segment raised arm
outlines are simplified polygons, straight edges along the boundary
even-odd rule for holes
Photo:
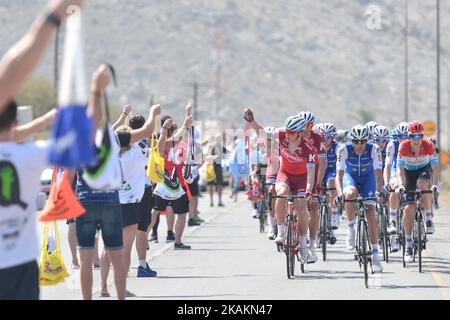
[[[2,113],[8,102],[16,93],[36,67],[46,50],[50,41],[54,35],[59,22],[65,18],[67,11],[70,6],[74,6],[81,7],[83,0],[51,0],[47,6],[47,13],[38,17],[34,22],[29,30],[22,39],[17,42],[4,56],[0,63],[0,113]]]
[[[243,113],[244,118],[249,124],[251,128],[255,130],[258,135],[259,135],[260,131],[265,129],[260,125],[258,124],[254,118],[254,116],[252,111],[250,108],[246,108],[245,110],[244,108],[244,115]]]
[[[115,130],[126,123],[126,120],[131,111],[132,107],[132,106],[128,104],[124,106],[123,111],[120,115],[118,119],[112,126],[112,130],[116,131]]]
[[[156,120],[157,116],[161,113],[161,108],[159,104],[151,107],[149,112],[149,116],[143,127],[142,127],[138,129],[130,131],[131,137],[130,145],[140,141],[149,137],[151,137],[152,133],[154,132]]]
[[[161,128],[160,135],[160,137],[158,141],[158,149],[161,156],[164,157],[166,148],[167,136],[168,131],[172,126],[173,125],[172,118],[171,120],[170,118],[166,120]]]
[[[26,124],[16,127],[13,132],[13,140],[18,143],[24,141],[32,135],[48,127],[53,123],[56,113],[56,109],[52,109],[51,111],[40,117]]]
[[[101,102],[102,93],[106,88],[110,82],[110,77],[109,68],[103,64],[95,71],[91,78],[90,95],[87,109],[87,113],[88,117],[92,118],[94,122],[93,130],[92,134],[93,138],[100,123],[102,117]]]

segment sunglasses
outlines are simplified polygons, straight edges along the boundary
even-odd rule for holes
[[[425,136],[422,134],[410,134],[410,138],[413,139],[421,139]]]
[[[363,145],[367,143],[367,140],[352,140],[352,143],[355,144]]]
[[[325,139],[329,139],[333,138],[333,135],[331,134],[323,134],[323,136]]]
[[[375,142],[382,143],[387,142],[387,139],[383,138],[377,138],[376,137]]]
[[[398,138],[403,139],[407,139],[408,138],[408,134],[400,134],[399,133]]]

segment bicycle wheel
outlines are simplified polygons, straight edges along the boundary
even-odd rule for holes
[[[384,207],[382,207],[381,225],[382,227],[382,236],[383,256],[383,260],[387,263],[389,262],[389,258],[388,253],[389,255],[389,247],[388,240],[389,242],[389,237],[387,233],[387,209]]]
[[[328,214],[326,206],[323,206],[322,205],[320,219],[321,217],[320,224],[321,244],[322,249],[323,261],[326,261],[327,240],[327,238]]]
[[[364,222],[360,222],[361,245],[361,249],[360,253],[362,256],[362,262],[363,266],[364,278],[366,288],[368,288],[368,271],[367,250],[367,233]]]
[[[296,237],[298,239],[298,235],[295,229],[297,228],[295,227],[294,226],[294,221],[292,221],[292,229],[291,238],[292,236],[291,243],[290,262],[290,268],[291,276],[293,279],[295,272],[295,270],[296,248],[298,240],[296,241]]]
[[[406,241],[404,228],[402,228],[402,253],[403,267],[406,268],[405,254],[406,248]]]
[[[285,248],[286,260],[287,274],[289,280],[291,277],[291,268],[290,263],[291,265],[292,244],[292,222],[289,217],[286,239],[286,244]]]
[[[422,257],[423,243],[423,239],[422,220],[422,215],[420,211],[419,211],[416,223],[417,223],[417,229],[418,235],[417,233],[418,243],[418,255],[419,269],[419,273],[422,273]]]

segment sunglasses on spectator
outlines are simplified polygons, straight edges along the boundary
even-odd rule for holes
[[[398,138],[403,139],[407,139],[408,138],[408,134],[400,134],[399,133]]]
[[[357,144],[362,145],[367,143],[367,140],[352,140],[353,145],[354,144]]]
[[[323,134],[323,136],[325,139],[329,139],[333,138],[333,135],[331,134]]]
[[[425,136],[422,134],[410,134],[410,138],[413,139],[421,139]]]
[[[375,142],[382,143],[387,142],[387,139],[385,138],[377,138],[376,137]]]

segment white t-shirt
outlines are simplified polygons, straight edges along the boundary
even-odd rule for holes
[[[42,172],[48,164],[47,162],[48,142],[40,143],[29,143],[20,145],[12,142],[0,142],[0,270],[28,263],[39,258],[39,247],[36,226],[37,221],[36,216],[37,211],[36,206],[36,200],[40,190],[40,177]]]
[[[136,203],[141,201],[145,190],[146,178],[145,172],[144,170],[148,162],[148,149],[142,149],[138,144],[133,144],[130,150],[123,153],[120,157],[120,161],[122,166],[125,183],[119,188],[119,198],[121,204]]]

